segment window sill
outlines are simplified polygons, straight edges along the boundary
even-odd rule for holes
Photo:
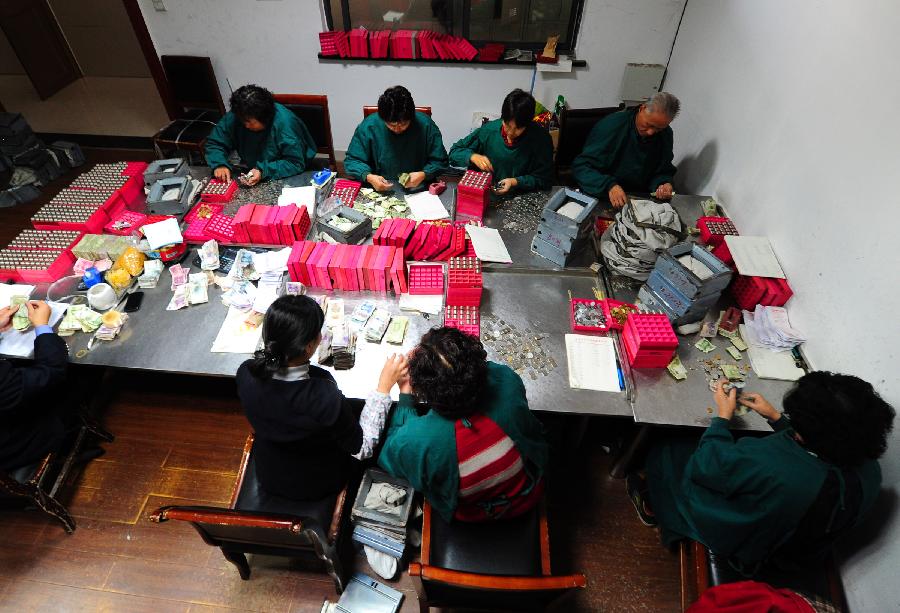
[[[471,61],[461,60],[424,59],[371,58],[371,57],[362,58],[331,56],[325,56],[320,53],[318,57],[320,61],[327,61],[343,63],[347,62],[381,64],[397,64],[401,63],[420,64],[448,65],[489,66],[524,67],[532,68],[538,63],[534,60],[529,61],[501,60],[488,62],[475,60]],[[576,60],[572,62],[573,68],[584,68],[588,65],[585,60]]]

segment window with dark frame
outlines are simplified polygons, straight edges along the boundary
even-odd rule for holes
[[[502,43],[510,48],[542,50],[549,36],[559,35],[557,51],[569,54],[574,48],[580,24],[584,0],[323,0],[328,30],[349,30],[361,27],[371,30],[431,30],[466,38],[476,47],[491,42]]]

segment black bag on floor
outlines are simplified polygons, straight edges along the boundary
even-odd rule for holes
[[[11,161],[6,157],[0,154],[0,190],[5,190],[8,186],[13,173],[13,167]]]
[[[0,113],[0,146],[7,147],[23,147],[30,136],[33,136],[33,131],[20,113]]]
[[[40,190],[32,185],[24,185],[19,187],[0,192],[0,208],[5,208],[27,203],[35,199],[40,196]]]
[[[84,155],[80,147],[77,143],[66,141],[55,141],[50,145],[50,149],[58,154],[60,158],[65,157],[68,162],[68,167],[74,168],[82,165],[85,161]],[[62,167],[62,159],[59,159],[60,164]]]
[[[44,148],[38,147],[11,157],[15,166],[27,167],[36,170],[40,169],[46,165],[51,159],[49,154]]]

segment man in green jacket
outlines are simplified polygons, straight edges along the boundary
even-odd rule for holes
[[[881,474],[877,459],[884,453],[895,413],[892,407],[878,396],[870,384],[855,377],[824,372],[807,373],[785,397],[783,415],[759,394],[747,393],[737,399],[735,389],[727,393],[721,380],[714,395],[718,413],[699,441],[675,440],[655,446],[647,457],[645,486],[636,474],[628,475],[629,493],[643,521],[660,525],[663,542],[667,545],[684,538],[696,539],[749,575],[768,558],[804,564],[820,559],[838,537],[858,523],[871,509],[881,486]],[[728,427],[738,402],[765,417],[776,432],[764,437],[745,436],[735,439]]]
[[[614,208],[621,208],[627,201],[626,192],[649,192],[659,199],[668,200],[673,196],[672,180],[677,168],[673,165],[673,132],[669,126],[680,110],[680,101],[668,92],[658,92],[638,107],[621,111],[608,116],[596,124],[589,135],[582,153],[572,163],[573,176],[583,191],[600,198],[607,198]]]
[[[231,181],[234,166],[228,161],[232,151],[237,151],[242,165],[251,169],[247,174],[245,184],[252,186],[265,179],[279,179],[302,173],[315,156],[317,148],[305,124],[293,113],[282,105],[275,102],[272,93],[266,89],[255,85],[245,85],[235,91],[230,100],[231,110],[220,120],[207,139],[205,152],[206,161],[216,178],[222,181]]]
[[[501,119],[488,122],[454,144],[449,153],[451,165],[462,167],[472,165],[482,171],[492,172],[498,184],[495,194],[502,195],[515,189],[523,191],[550,189],[553,179],[552,142],[548,132],[533,122],[536,104],[532,96],[520,89],[514,89],[504,100],[501,111]]]
[[[402,174],[409,174],[409,179],[403,187],[412,190],[433,179],[448,164],[447,155],[439,128],[429,116],[416,110],[411,94],[405,87],[396,86],[387,89],[378,99],[378,113],[368,116],[357,126],[347,151],[344,164],[346,174],[359,181],[367,182],[379,192],[390,190]]]
[[[486,521],[521,515],[537,503],[543,490],[543,476],[548,464],[549,448],[544,438],[542,425],[530,410],[521,378],[508,366],[486,361],[486,352],[478,339],[453,328],[436,328],[425,334],[420,343],[409,355],[409,379],[400,381],[400,401],[393,413],[378,462],[387,472],[404,479],[420,492],[444,520]],[[420,416],[415,405],[417,398],[427,404],[428,412]]]

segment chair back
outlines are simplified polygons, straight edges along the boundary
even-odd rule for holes
[[[318,153],[328,155],[329,163],[333,171],[336,167],[336,161],[333,143],[327,95],[274,94],[275,101],[283,105],[296,115],[305,125],[309,131],[316,145]]]
[[[173,101],[185,116],[190,110],[200,109],[215,111],[221,116],[225,114],[225,108],[209,56],[186,56],[162,55],[160,60],[172,93]]]
[[[613,113],[625,109],[624,104],[617,107],[607,107],[583,109],[563,109],[560,119],[560,132],[556,155],[556,161],[557,171],[568,169],[574,160],[581,152],[593,127],[602,119]]]
[[[365,118],[369,116],[378,112],[378,106],[369,106],[367,105],[363,107],[363,117]],[[415,109],[416,111],[424,113],[430,117],[432,114],[432,110],[430,106],[416,106]]]

